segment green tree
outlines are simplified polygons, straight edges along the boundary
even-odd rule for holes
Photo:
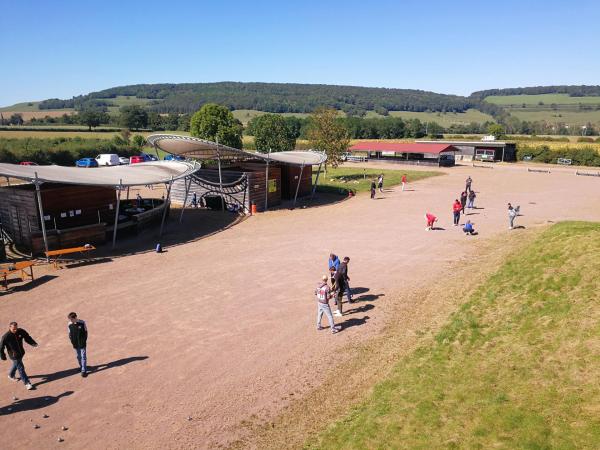
[[[154,112],[150,112],[148,115],[148,126],[151,130],[156,131],[161,131],[165,129],[163,119],[158,113]]]
[[[79,120],[81,124],[88,126],[89,131],[98,126],[102,123],[103,113],[99,111],[89,110],[84,110],[79,113]]]
[[[242,148],[242,134],[243,128],[242,123],[235,119],[229,108],[215,104],[206,104],[190,118],[190,135],[212,141],[217,141],[221,144],[235,148]]]
[[[132,144],[136,147],[140,149],[146,144],[146,140],[145,139],[142,135],[137,135],[137,134],[133,136],[132,140]]]
[[[253,119],[253,124],[252,128],[255,139],[255,144],[257,151],[264,153],[271,151],[275,152],[292,150],[295,146],[296,140],[291,131],[288,127],[286,121],[281,115],[273,114],[264,114]]]
[[[338,111],[322,107],[316,110],[310,117],[310,126],[308,135],[311,147],[316,150],[325,152],[327,156],[327,163],[325,169],[329,163],[334,169],[342,162],[341,159],[342,154],[347,151],[350,141],[348,137],[348,132],[341,121],[338,118]]]
[[[497,139],[499,139],[504,136],[505,132],[504,128],[502,125],[498,124],[490,124],[487,129],[488,133],[488,134],[492,135]]]
[[[9,123],[12,125],[23,125],[24,121],[22,115],[18,113],[13,113],[15,114],[12,114],[9,120]]]
[[[148,127],[148,113],[141,107],[137,105],[127,105],[120,108],[120,122],[121,126],[130,129],[137,130]]]
[[[182,114],[178,119],[178,123],[177,130],[182,131],[188,132],[190,129],[191,114]]]
[[[426,126],[427,133],[429,136],[434,138],[444,133],[444,128],[436,122],[428,122]]]

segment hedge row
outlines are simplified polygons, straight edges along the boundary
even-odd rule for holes
[[[69,166],[74,165],[78,159],[86,157],[94,157],[102,153],[114,153],[127,157],[140,153],[140,150],[131,145],[114,140],[92,139],[84,139],[76,137],[71,138],[39,139],[35,138],[21,139],[12,139],[0,138],[0,162],[7,163],[18,163],[22,161],[30,161],[41,165],[50,164]]]
[[[583,146],[577,147],[568,147],[551,150],[547,145],[536,146],[517,144],[517,160],[522,160],[526,156],[532,156],[533,161],[538,162],[556,164],[559,158],[571,159],[574,165],[589,166],[600,166],[600,155],[596,148]]]

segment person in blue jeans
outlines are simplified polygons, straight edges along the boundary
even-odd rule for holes
[[[25,350],[23,344],[23,340],[33,347],[39,346],[34,339],[28,334],[26,330],[19,328],[17,322],[11,322],[9,325],[9,331],[3,335],[0,344],[0,360],[6,360],[5,348],[9,358],[12,360],[12,366],[7,377],[12,381],[19,381],[15,376],[18,371],[21,380],[25,385],[26,389],[31,390],[36,388],[30,382],[28,377],[22,360],[25,354]]]
[[[88,333],[86,323],[82,320],[78,318],[76,312],[72,312],[68,314],[69,323],[68,324],[69,338],[76,354],[82,378],[87,376],[87,357],[86,350]]]

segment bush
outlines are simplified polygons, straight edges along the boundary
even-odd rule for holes
[[[580,142],[590,143],[593,143],[594,141],[594,139],[590,137],[579,137],[577,140],[578,144]]]
[[[535,146],[517,144],[517,160],[522,160],[525,155],[531,155],[533,161],[544,163],[556,164],[559,158],[571,159],[574,165],[591,166],[600,166],[600,155],[596,149],[590,146],[578,147],[567,147],[555,150],[551,150],[547,145]]]

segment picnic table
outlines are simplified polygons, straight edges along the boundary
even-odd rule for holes
[[[29,277],[32,280],[34,280],[33,270],[34,262],[30,261],[22,261],[0,267],[0,277],[3,279],[3,283],[5,290],[8,290],[8,276],[16,273],[20,272],[22,281]],[[29,269],[29,273],[27,273],[27,269]]]
[[[85,246],[75,247],[49,251],[45,252],[46,256],[52,263],[55,268],[59,268],[59,264],[62,258],[66,255],[77,253],[83,254],[96,249],[91,245],[87,245]]]

